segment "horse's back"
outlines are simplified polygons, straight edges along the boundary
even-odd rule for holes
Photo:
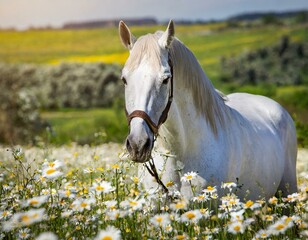
[[[267,155],[273,158],[274,168],[282,169],[282,178],[278,189],[283,190],[285,194],[296,191],[296,167],[297,147],[296,132],[293,120],[285,109],[278,103],[266,97],[262,96],[244,93],[235,93],[227,96],[226,104],[238,114],[249,126],[255,134],[250,139],[246,139],[255,143],[255,150],[258,151],[264,152],[263,158]],[[286,186],[286,185],[288,185],[288,190]]]

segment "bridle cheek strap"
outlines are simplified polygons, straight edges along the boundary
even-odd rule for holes
[[[170,89],[168,101],[166,106],[161,115],[159,119],[158,124],[155,124],[147,113],[141,110],[136,110],[129,114],[128,113],[126,109],[125,110],[127,118],[128,124],[130,127],[131,120],[136,117],[142,118],[147,124],[151,130],[154,134],[154,136],[157,136],[158,134],[159,127],[167,120],[169,109],[170,111],[171,104],[173,100],[173,66],[169,55],[168,62],[171,72],[170,85]]]

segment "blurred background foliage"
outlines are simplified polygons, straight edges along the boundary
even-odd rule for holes
[[[8,144],[40,144],[44,142],[56,144],[68,144],[73,141],[82,144],[98,144],[111,141],[123,142],[128,130],[124,112],[124,89],[120,81],[121,68],[128,55],[125,49],[121,46],[116,28],[100,28],[101,29],[63,30],[29,30],[21,32],[6,30],[0,31],[0,104],[0,142]],[[308,146],[308,28],[307,13],[300,13],[294,18],[280,19],[273,16],[266,16],[254,21],[232,20],[225,22],[176,26],[176,36],[192,50],[214,85],[225,93],[238,91],[266,95],[278,101],[288,110],[296,122],[299,146]],[[133,33],[138,36],[166,28],[164,26],[140,26],[131,28]]]

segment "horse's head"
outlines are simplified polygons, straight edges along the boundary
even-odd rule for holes
[[[154,137],[157,135],[159,126],[166,120],[172,99],[172,67],[170,63],[169,48],[174,36],[174,23],[170,21],[166,31],[164,33],[160,32],[143,36],[137,39],[132,35],[128,27],[121,21],[119,24],[119,31],[121,40],[124,46],[130,51],[130,55],[122,71],[122,77],[125,87],[125,100],[126,110],[130,127],[130,132],[126,140],[126,147],[133,161],[140,162],[145,162],[149,160],[154,143]]]

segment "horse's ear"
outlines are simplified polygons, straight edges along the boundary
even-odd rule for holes
[[[127,25],[122,21],[120,21],[119,24],[119,33],[122,44],[128,49],[131,50],[136,40],[136,39],[131,33]]]
[[[173,20],[170,20],[168,26],[166,30],[160,38],[159,41],[160,46],[164,48],[169,48],[173,40],[175,32],[174,25],[174,24]]]

